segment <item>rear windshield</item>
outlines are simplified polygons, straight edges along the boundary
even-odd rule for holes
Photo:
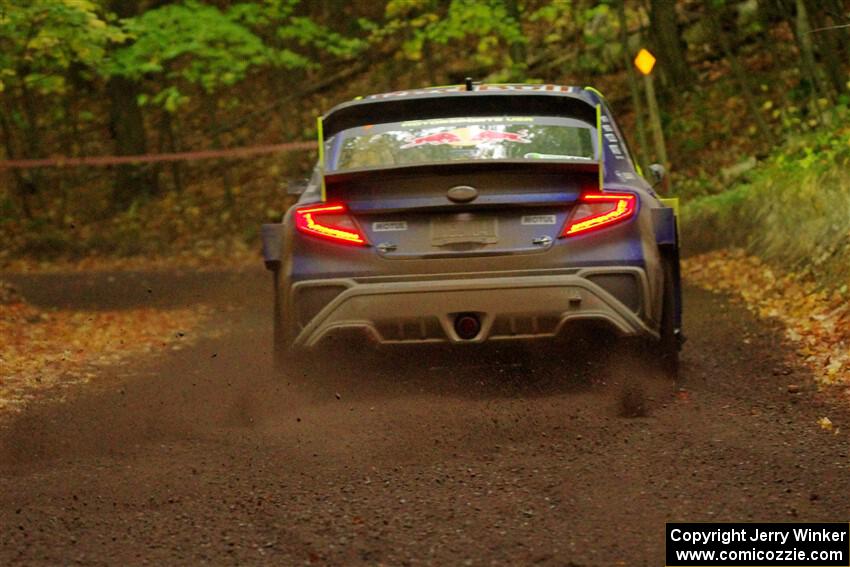
[[[516,159],[573,161],[595,159],[595,128],[578,120],[555,117],[532,117],[499,116],[485,117],[436,119],[369,125],[342,131],[328,142],[328,169],[336,170],[413,165],[455,161]]]

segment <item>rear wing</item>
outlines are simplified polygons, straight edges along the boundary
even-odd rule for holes
[[[598,127],[598,107],[579,96],[560,92],[534,91],[487,91],[438,92],[406,97],[353,101],[339,105],[327,113],[321,120],[324,137],[328,138],[345,129],[369,124],[455,117],[475,117],[499,115],[520,115],[557,116],[577,119]]]
[[[347,181],[374,176],[377,172],[383,175],[418,175],[432,173],[452,173],[458,171],[530,171],[542,173],[575,173],[596,176],[600,167],[600,162],[592,160],[546,160],[514,159],[495,159],[489,160],[478,159],[474,160],[464,160],[408,165],[351,169],[325,174],[326,180],[331,183]]]
[[[342,193],[347,187],[379,178],[383,181],[391,177],[422,177],[448,175],[456,173],[498,172],[508,174],[514,172],[551,173],[568,174],[579,181],[579,185],[596,186],[601,166],[599,162],[587,160],[575,161],[539,161],[523,159],[524,160],[481,160],[459,161],[358,169],[323,174],[324,191],[331,199],[345,197]]]

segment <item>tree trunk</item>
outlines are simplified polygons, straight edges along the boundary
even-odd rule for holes
[[[526,46],[522,41],[514,40],[509,46],[509,52],[512,64],[511,75],[512,80],[523,81],[525,77],[527,66],[527,53]],[[509,16],[516,21],[517,26],[521,26],[521,12],[516,0],[504,0],[506,9]]]
[[[107,83],[106,87],[110,105],[110,130],[115,146],[115,152],[119,155],[138,155],[147,153],[146,134],[142,112],[138,102],[140,87],[135,81],[122,77],[112,77]],[[157,191],[157,176],[154,168],[136,165],[122,165],[117,167],[112,206],[116,210],[123,210],[129,207],[136,198],[154,195]],[[139,13],[139,0],[110,0],[109,8],[120,18],[129,18]]]
[[[822,96],[829,98],[830,94],[824,82],[820,76],[815,57],[811,34],[811,27],[805,0],[796,0],[796,38],[800,52],[801,62],[804,72],[809,78],[812,88],[815,89],[815,101]]]
[[[749,113],[755,120],[762,142],[770,142],[770,130],[752,95],[754,89],[733,48],[723,25],[721,16],[714,7],[712,0],[703,0],[706,17],[713,33],[717,38],[723,52],[730,65],[731,71]]]
[[[22,130],[24,154],[28,158],[35,158],[42,157],[44,149],[38,122],[39,110],[36,95],[30,90],[25,80],[21,85],[21,107],[23,112],[21,132]],[[39,196],[44,185],[44,171],[39,168],[24,170],[23,175],[25,182],[22,188],[22,194],[29,210],[32,211],[34,206],[32,201],[36,201]],[[19,76],[25,76],[29,74],[29,69],[19,71]]]
[[[23,174],[21,169],[12,169],[11,172],[15,180],[16,195],[19,201],[21,211],[27,219],[32,219],[34,215],[30,205],[28,196],[33,190],[29,179]],[[14,128],[11,125],[11,121],[7,116],[5,109],[0,109],[0,130],[2,130],[4,147],[7,159],[14,159],[18,157],[15,151],[15,141],[13,137]]]
[[[142,113],[137,101],[139,90],[134,82],[121,77],[114,77],[106,83],[110,102],[110,129],[115,145],[115,150],[118,155],[139,155],[147,153],[146,137]],[[152,168],[129,164],[117,166],[115,185],[113,192],[113,209],[123,210],[129,207],[135,199],[156,194],[156,176]]]
[[[642,169],[649,166],[648,145],[644,120],[643,111],[638,81],[634,71],[631,54],[629,50],[628,41],[628,33],[625,6],[626,0],[622,0],[618,5],[618,13],[620,29],[620,40],[622,48],[625,67],[628,79],[634,113],[636,118],[636,127],[638,139],[638,146],[639,164]]]
[[[846,13],[843,0],[824,0],[826,16],[832,21],[827,25],[838,26],[846,24]],[[846,61],[848,53],[850,53],[850,33],[846,27],[836,27],[836,29],[830,31],[836,42],[839,46],[839,53],[834,56],[841,61]]]
[[[176,153],[180,152],[180,147],[174,123],[176,118],[168,112],[164,110],[161,115],[160,130],[160,152]],[[179,161],[171,161],[170,166],[174,192],[182,193],[184,187],[182,179],[182,163]]]
[[[223,149],[220,136],[221,128],[218,124],[217,99],[210,93],[206,93],[204,103],[208,123],[211,128],[210,136],[212,140],[212,145],[214,149]],[[230,173],[230,165],[226,160],[222,160],[217,163],[222,167],[222,180],[224,192],[224,203],[228,211],[234,211],[235,207],[235,201],[233,193],[233,185]]]
[[[685,57],[686,51],[680,36],[675,7],[675,0],[650,0],[650,25],[653,35],[653,42],[658,55],[658,67],[666,78],[669,90],[690,90],[694,77]]]
[[[434,61],[432,54],[432,43],[425,41],[422,47],[423,61],[428,79],[428,86],[435,86],[439,84],[436,73],[438,66]]]
[[[71,96],[65,96],[63,100],[63,121],[66,126],[66,130],[63,136],[62,143],[62,151],[65,156],[72,157],[78,154],[77,148],[81,138],[79,129],[77,112],[74,107],[74,101]],[[63,173],[58,178],[57,183],[60,190],[61,198],[58,218],[58,222],[63,228],[66,224],[66,219],[68,214],[71,195],[71,187],[77,179],[76,171],[72,174],[71,172]]]
[[[828,2],[816,3],[809,1],[807,5],[808,11],[812,16],[812,21],[816,23],[816,28],[824,28],[819,31],[810,34],[817,45],[820,59],[830,84],[836,93],[841,94],[847,90],[846,84],[848,77],[843,68],[846,53],[844,44],[842,40],[846,37],[847,30],[842,28],[828,29],[843,23],[839,12],[832,10]]]

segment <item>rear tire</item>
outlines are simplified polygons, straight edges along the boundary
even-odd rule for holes
[[[658,359],[661,372],[663,376],[678,383],[680,379],[679,370],[679,339],[676,332],[676,319],[675,315],[676,303],[676,290],[672,263],[668,260],[664,260],[663,265],[664,276],[663,281],[664,286],[663,290],[661,324],[659,329],[660,339],[657,346],[659,350]]]
[[[272,351],[273,359],[273,367],[276,373],[294,369],[295,364],[295,357],[291,347],[291,332],[289,323],[285,318],[284,300],[281,288],[281,271],[278,269],[273,271],[273,295],[274,299],[273,312],[273,347]]]

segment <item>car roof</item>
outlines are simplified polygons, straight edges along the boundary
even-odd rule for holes
[[[596,89],[570,86],[527,84],[477,84],[469,91],[467,85],[455,85],[408,90],[369,95],[335,106],[322,117],[323,135],[329,137],[345,129],[369,124],[464,116],[488,116],[506,114],[529,115],[551,115],[575,118],[595,125],[597,121],[597,106],[604,104],[604,100]]]

